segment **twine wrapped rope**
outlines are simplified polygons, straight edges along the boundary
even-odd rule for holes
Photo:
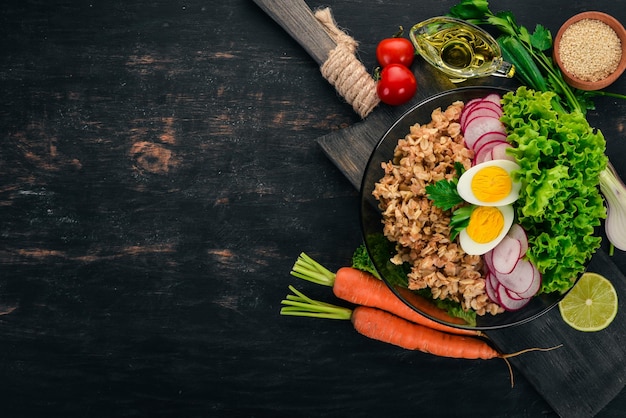
[[[323,76],[354,109],[363,119],[378,105],[379,101],[376,90],[376,82],[355,55],[358,45],[354,39],[338,28],[329,8],[324,8],[316,11],[315,16],[325,29],[329,35],[337,45],[331,52],[320,68]]]

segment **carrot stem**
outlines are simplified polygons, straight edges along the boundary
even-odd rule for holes
[[[350,320],[352,315],[352,310],[350,309],[311,299],[290,285],[289,288],[295,295],[287,295],[286,299],[282,300],[281,304],[285,306],[280,310],[281,315],[302,316],[329,319]]]
[[[292,269],[291,274],[295,277],[309,281],[318,284],[332,287],[335,281],[335,274],[311,258],[303,252],[299,256]]]

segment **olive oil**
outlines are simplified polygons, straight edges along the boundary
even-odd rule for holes
[[[513,77],[514,69],[511,64],[503,61],[499,46],[493,37],[478,27],[458,19],[446,17],[435,17],[413,26],[410,32],[410,37],[418,53],[428,62],[449,76],[453,82],[460,82],[470,78],[480,77],[492,75],[507,77]]]

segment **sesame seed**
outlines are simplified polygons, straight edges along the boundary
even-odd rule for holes
[[[581,80],[594,82],[604,79],[616,70],[621,59],[622,53],[621,42],[615,31],[608,24],[596,19],[584,19],[570,25],[563,33],[560,44],[558,53],[565,70]]]

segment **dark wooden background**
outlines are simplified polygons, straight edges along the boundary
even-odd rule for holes
[[[297,282],[288,272],[301,250],[334,269],[347,263],[361,240],[358,216],[358,193],[321,151],[314,139],[360,121],[322,77],[314,61],[250,0],[129,1],[7,0],[0,11],[0,226],[0,335],[0,415],[4,417],[288,417],[452,416],[532,417],[557,415],[519,373],[512,389],[504,362],[452,360],[406,351],[361,337],[348,323],[278,316],[288,284],[295,284],[312,297],[334,301],[329,289]],[[372,69],[377,41],[428,17],[445,13],[455,1],[351,1],[309,2],[309,7],[330,6],[339,24],[360,42],[360,59]],[[560,24],[576,12],[599,8],[626,22],[626,13],[617,1],[533,1],[493,1],[493,10],[509,9],[529,28],[541,22],[555,33]],[[623,161],[626,102],[605,98],[588,117],[606,134],[613,157]],[[626,393],[622,393],[600,413],[601,417],[624,416]],[[626,94],[626,81],[622,79],[611,88]]]

